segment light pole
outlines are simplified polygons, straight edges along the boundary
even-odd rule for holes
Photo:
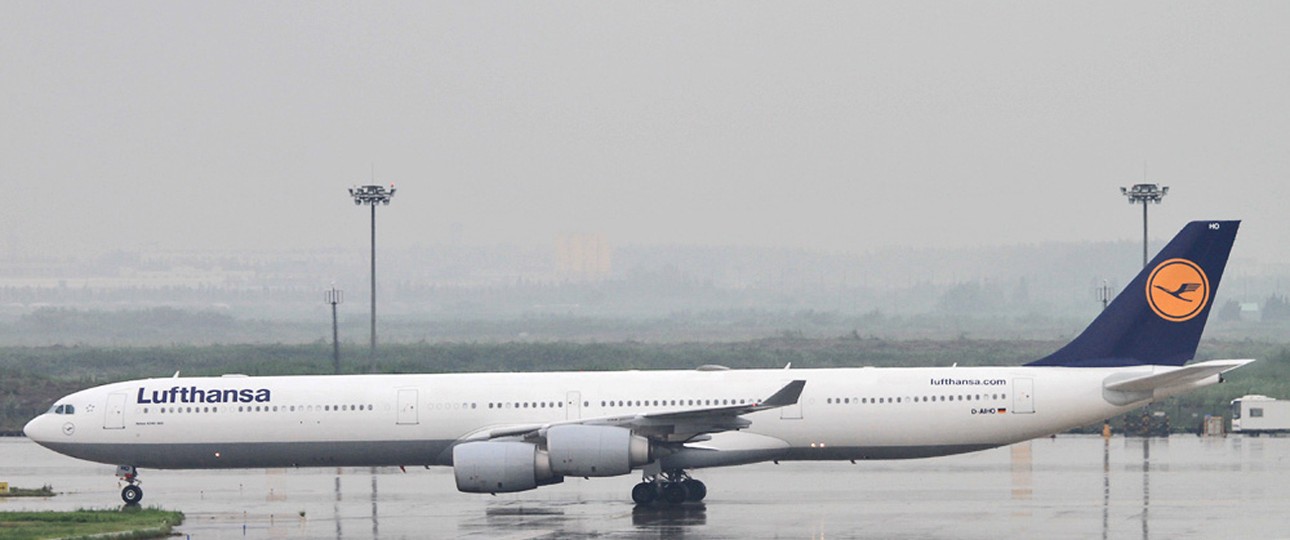
[[[371,185],[353,186],[348,190],[356,205],[369,205],[371,209],[371,312],[370,349],[371,360],[374,366],[376,355],[377,336],[376,327],[376,206],[381,205],[389,205],[395,193],[395,186],[391,183],[388,190],[382,185]]]
[[[1168,193],[1169,187],[1156,184],[1143,184],[1136,184],[1129,188],[1121,187],[1122,194],[1126,196],[1130,204],[1136,204],[1141,203],[1143,207],[1143,266],[1147,266],[1148,260],[1148,203],[1160,204],[1164,196]]]
[[[341,373],[338,337],[337,305],[343,302],[343,291],[336,289],[334,286],[325,292],[325,302],[331,305],[333,324],[333,361],[335,374]]]

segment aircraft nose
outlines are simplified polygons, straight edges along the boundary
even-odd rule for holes
[[[50,438],[50,429],[47,414],[43,414],[31,420],[24,426],[23,433],[31,440],[37,442],[43,442]]]

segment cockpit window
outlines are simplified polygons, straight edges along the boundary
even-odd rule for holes
[[[62,414],[62,410],[64,406],[60,404],[50,406],[52,407],[46,413]]]
[[[48,412],[61,415],[67,415],[74,414],[74,406],[69,404],[57,404],[53,406]]]
[[[64,414],[66,414],[70,415],[75,413],[75,410],[73,405],[67,404],[69,405],[65,405]]]

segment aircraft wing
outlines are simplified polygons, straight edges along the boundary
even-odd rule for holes
[[[587,418],[548,423],[505,426],[481,430],[461,439],[462,442],[506,438],[541,439],[549,428],[561,425],[607,425],[631,428],[636,434],[660,441],[683,442],[698,435],[743,429],[752,423],[741,416],[754,412],[793,405],[797,403],[804,388],[806,380],[794,380],[764,400],[744,404]]]

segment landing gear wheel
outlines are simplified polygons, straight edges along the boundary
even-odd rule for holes
[[[664,501],[670,504],[680,504],[685,502],[688,497],[688,491],[684,483],[678,482],[665,484],[662,488],[662,497]]]
[[[122,490],[121,494],[122,500],[128,505],[137,505],[143,496],[143,491],[138,485],[128,485]]]
[[[654,502],[658,496],[657,490],[654,484],[649,482],[641,482],[634,487],[631,494],[634,502],[639,505],[648,505]]]
[[[687,494],[686,502],[698,502],[703,500],[706,496],[707,492],[706,485],[701,481],[693,479],[686,479],[680,483],[685,487]]]

